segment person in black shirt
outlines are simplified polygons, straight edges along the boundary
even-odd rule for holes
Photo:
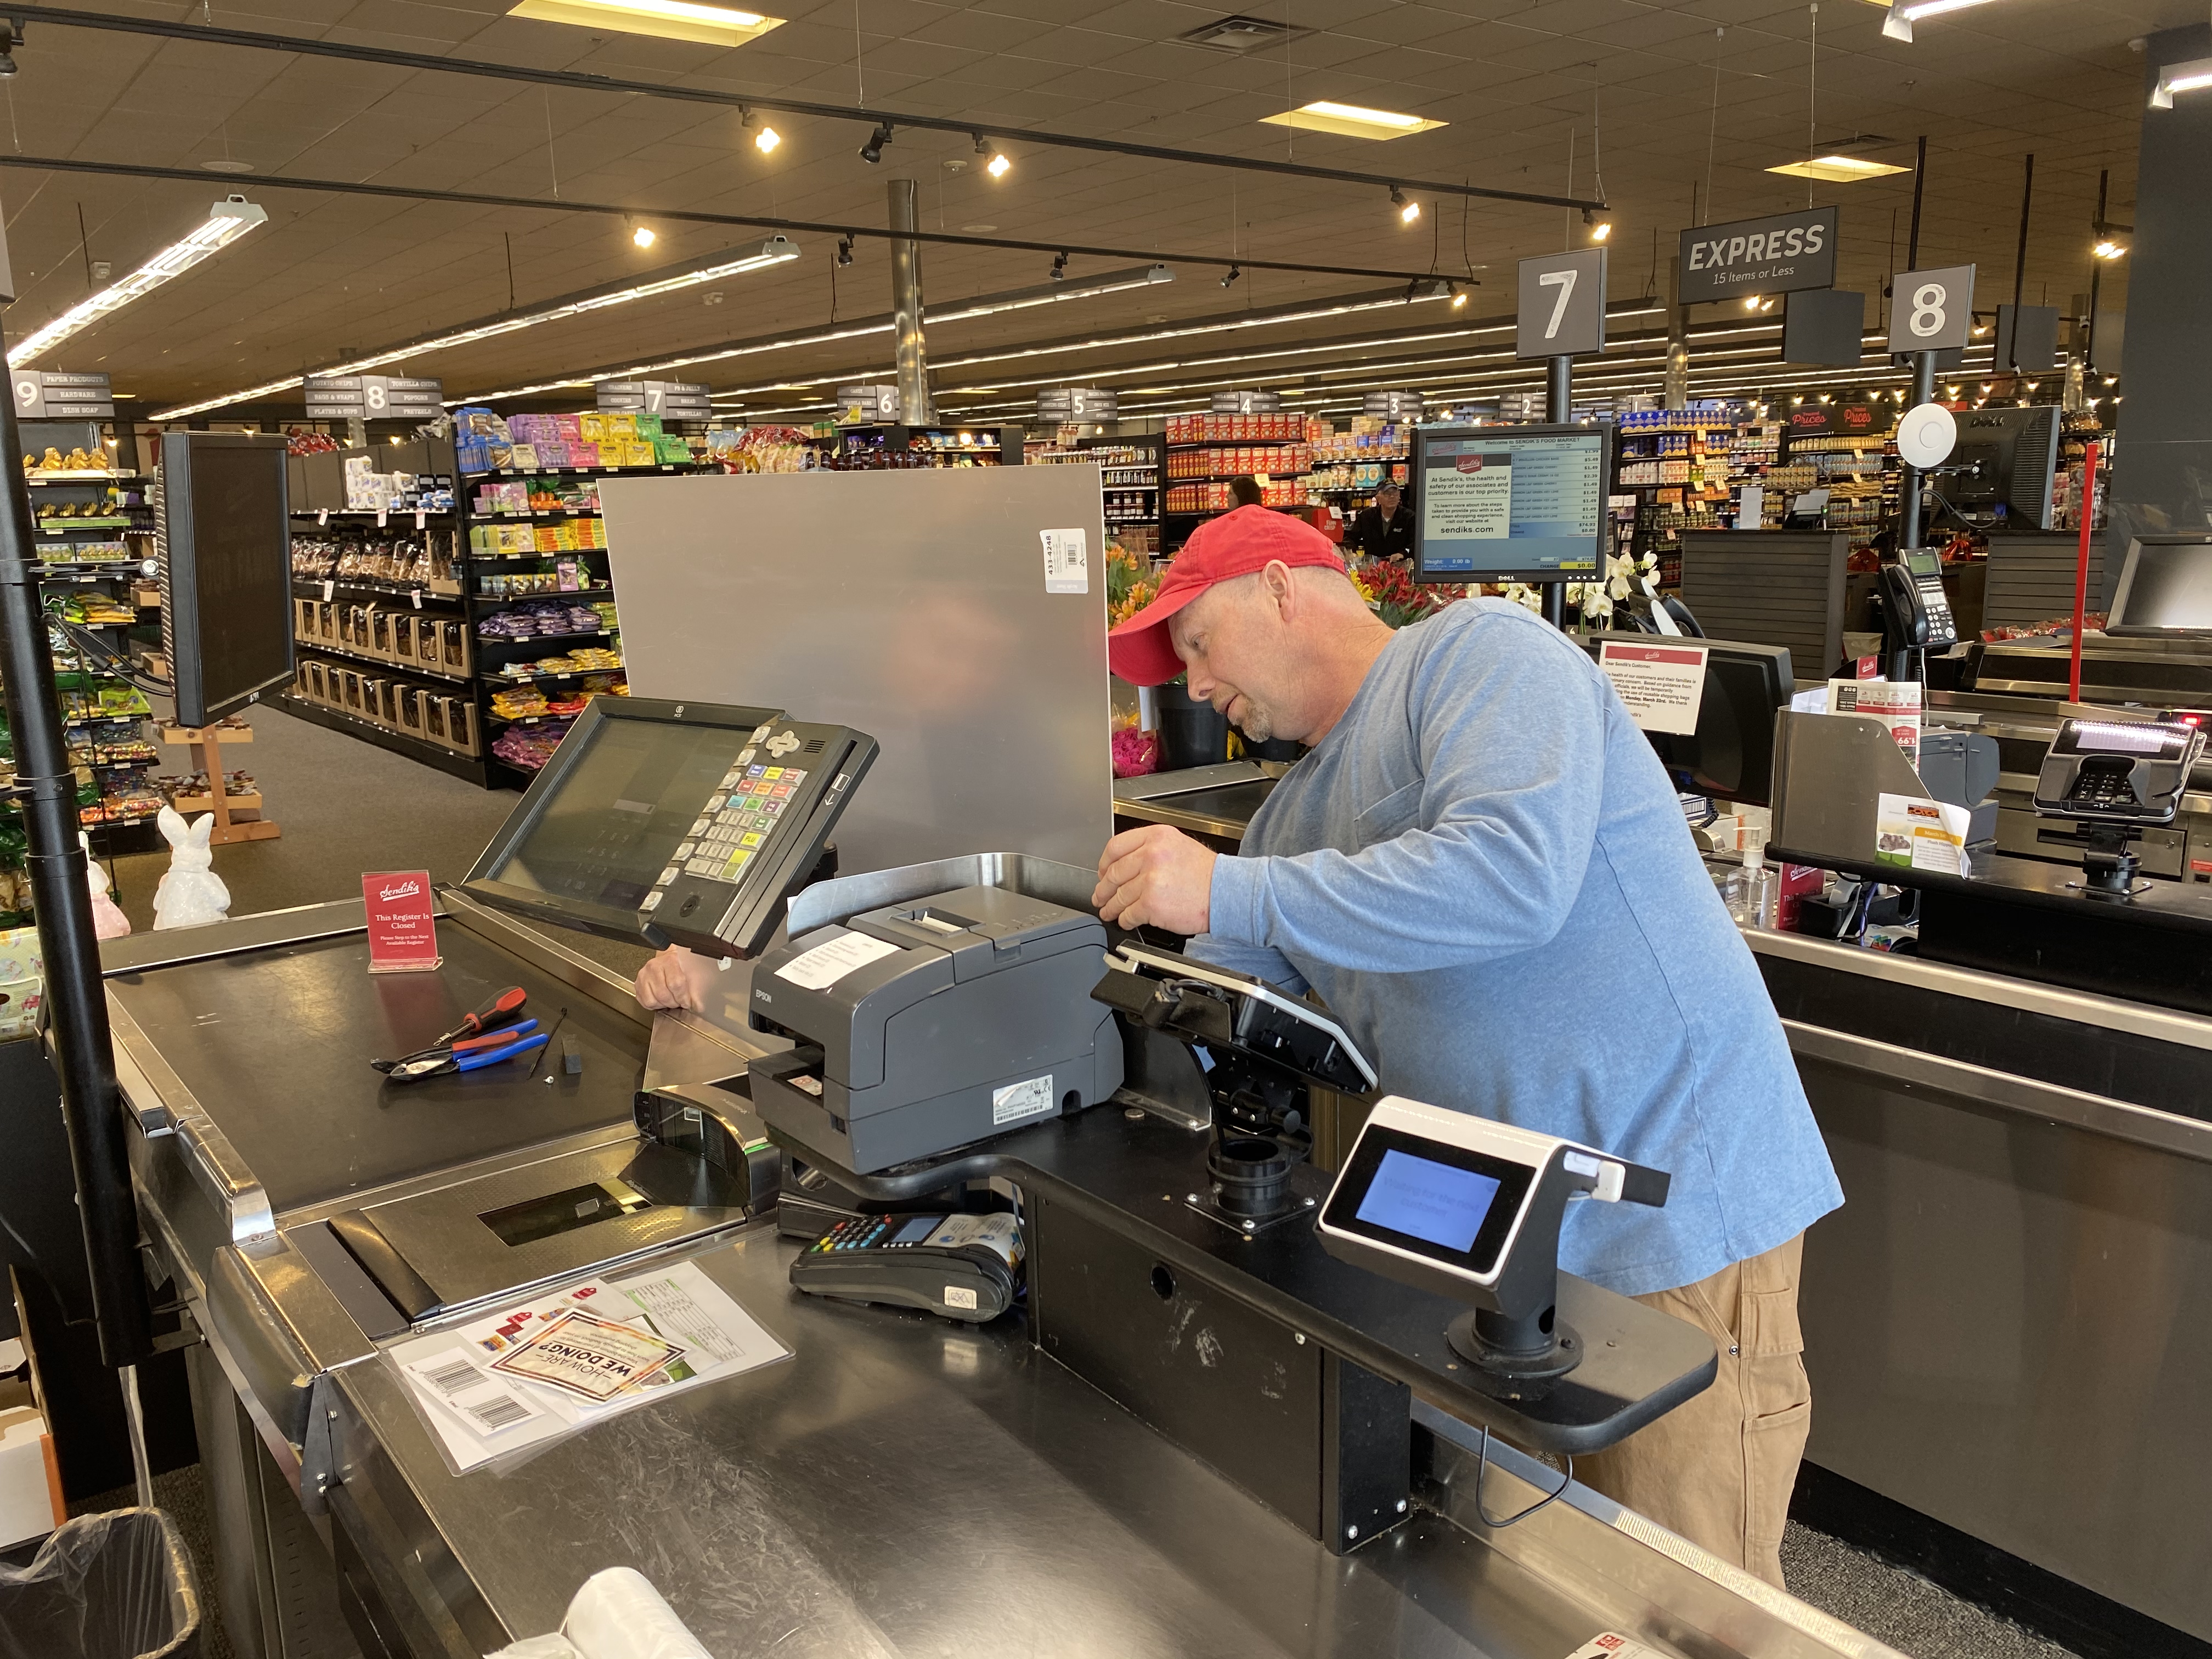
[[[1413,551],[1415,525],[1413,508],[1403,500],[1401,487],[1394,480],[1386,479],[1376,490],[1374,505],[1355,515],[1346,535],[1346,550],[1364,556],[1392,556],[1410,558]]]

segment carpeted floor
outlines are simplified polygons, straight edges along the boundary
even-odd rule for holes
[[[427,868],[438,881],[459,881],[521,797],[512,790],[489,791],[351,737],[298,720],[272,707],[254,707],[245,716],[255,732],[251,744],[224,746],[224,765],[252,773],[263,790],[266,815],[282,827],[281,837],[216,848],[214,869],[229,888],[233,916],[359,896],[362,874],[381,870]],[[152,927],[154,890],[169,864],[166,850],[117,859],[111,867],[118,900],[137,931]],[[168,769],[184,771],[189,763],[180,759]]]

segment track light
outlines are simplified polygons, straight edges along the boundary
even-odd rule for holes
[[[1241,268],[1233,263],[1227,273],[1220,280],[1220,286],[1227,289],[1241,277]]]
[[[23,40],[22,27],[12,18],[0,18],[0,77],[11,76],[18,73],[19,66],[12,57],[13,51]]]
[[[1399,186],[1392,185],[1390,194],[1391,204],[1399,208],[1399,216],[1403,223],[1410,225],[1417,221],[1420,214],[1420,208],[1418,201],[1407,199]]]
[[[1004,153],[994,153],[985,169],[988,173],[994,179],[1003,178],[1011,170],[1012,163]]]
[[[1465,307],[1469,297],[1465,291],[1455,291],[1450,303],[1453,309],[1460,309]]]
[[[853,252],[856,239],[853,234],[848,234],[841,239],[836,259],[836,265],[842,268],[851,265],[853,262]]]
[[[859,152],[863,160],[872,164],[880,163],[882,148],[891,141],[893,135],[893,125],[886,120],[879,124]]]
[[[1583,222],[1590,229],[1591,240],[1602,243],[1609,238],[1613,228],[1609,219],[1600,219],[1596,209],[1585,207],[1582,211]]]
[[[2126,245],[2110,239],[2097,241],[2093,251],[2095,257],[2105,261],[2116,260],[2124,256],[2127,251]]]
[[[780,136],[772,126],[764,126],[756,136],[753,142],[757,149],[764,155],[772,153],[781,143]]]
[[[1050,280],[1055,283],[1064,280],[1068,258],[1066,252],[1063,251],[1058,254],[1054,261],[1049,275]]]
[[[647,226],[640,225],[634,229],[631,239],[635,246],[641,249],[651,247],[657,240],[656,233]]]

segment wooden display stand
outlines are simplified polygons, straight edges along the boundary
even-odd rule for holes
[[[210,795],[204,797],[184,797],[175,803],[179,813],[210,809],[216,820],[210,841],[216,846],[277,837],[282,834],[279,824],[260,817],[261,794],[229,798],[223,786],[225,774],[220,760],[221,745],[251,742],[254,735],[250,726],[191,728],[166,726],[158,727],[163,743],[190,746],[197,769],[210,781]]]

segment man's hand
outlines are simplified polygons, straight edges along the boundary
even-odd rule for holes
[[[1092,899],[1105,921],[1129,929],[1149,924],[1178,934],[1194,936],[1208,932],[1211,880],[1218,854],[1178,830],[1164,825],[1150,825],[1118,834],[1106,846],[1099,863],[1100,881]]]
[[[684,1009],[703,1012],[711,977],[716,970],[712,959],[695,954],[682,947],[672,945],[648,961],[635,975],[635,994],[641,1006],[648,1009]]]

